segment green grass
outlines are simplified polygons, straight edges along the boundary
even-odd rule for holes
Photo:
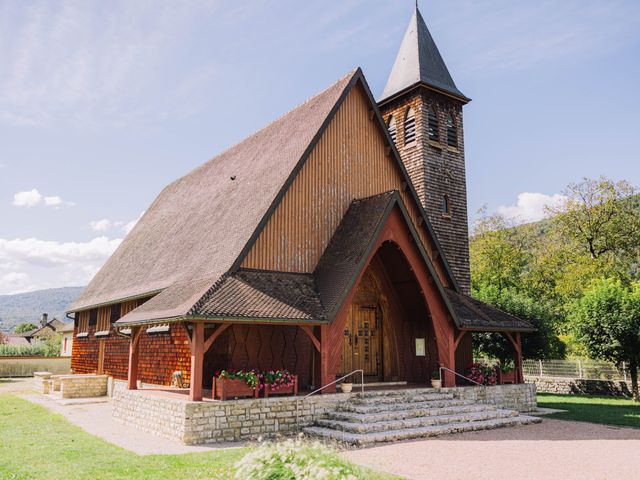
[[[567,410],[567,412],[553,414],[544,417],[558,419],[580,421],[604,424],[640,428],[640,403],[627,398],[581,395],[563,395],[540,393],[537,396],[538,406],[548,408]]]
[[[0,480],[96,480],[107,479],[111,480],[164,479],[174,480],[227,479],[231,477],[233,464],[243,457],[251,448],[244,448],[218,450],[210,452],[175,455],[153,455],[141,456],[106,442],[69,423],[62,415],[52,413],[43,407],[8,394],[0,394]],[[396,478],[362,469],[362,478],[381,480]]]

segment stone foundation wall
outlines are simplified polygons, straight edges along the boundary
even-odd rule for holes
[[[535,384],[538,392],[546,393],[565,394],[583,394],[613,396],[631,396],[630,386],[627,382],[621,381],[598,380],[557,377],[546,377],[532,376],[524,378],[528,384]]]
[[[62,398],[81,398],[98,397],[107,395],[108,376],[104,375],[73,375],[59,377],[60,385],[60,394]]]
[[[124,383],[119,382],[115,385],[113,400],[113,415],[120,422],[151,433],[187,444],[194,444],[241,441],[297,433],[296,420],[296,397],[273,397],[266,399],[243,399],[227,401],[217,401],[193,402],[162,396],[157,392],[141,390],[135,391],[128,391]],[[322,418],[327,410],[349,398],[350,394],[334,394],[314,397],[304,401],[299,401],[299,427],[311,425],[316,418]]]
[[[522,413],[535,411],[537,407],[536,392],[536,384],[527,383],[525,384],[510,384],[487,387],[478,386],[468,387],[442,388],[441,391],[452,391],[455,397],[474,402],[493,405],[499,408],[514,410]]]
[[[184,399],[165,396],[160,392],[148,390],[127,390],[124,382],[117,382],[114,388],[113,405],[113,414],[117,421],[160,436],[187,444],[242,441],[297,433],[296,418],[296,397],[279,397],[222,401],[191,402]],[[530,384],[488,387],[459,387],[441,390],[453,392],[455,397],[523,412],[536,410],[535,385]],[[317,419],[323,418],[326,412],[340,403],[347,401],[353,394],[316,395],[304,401],[299,400],[299,428],[310,425]]]

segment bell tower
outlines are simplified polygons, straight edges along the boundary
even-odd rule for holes
[[[449,264],[457,281],[464,293],[470,293],[470,279],[467,202],[462,109],[470,100],[456,86],[429,31],[421,14],[416,6],[385,87],[378,104],[393,140],[437,236]]]

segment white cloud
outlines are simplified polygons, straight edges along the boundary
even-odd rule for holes
[[[122,230],[127,234],[132,230],[140,219],[144,214],[144,210],[137,218],[132,220],[128,222],[123,226]]]
[[[92,230],[98,232],[104,232],[109,230],[113,228],[123,226],[124,223],[120,221],[112,221],[108,219],[100,219],[102,220],[89,221],[89,225]]]
[[[63,242],[42,240],[33,238],[6,240],[0,238],[0,294],[6,294],[43,288],[49,288],[70,285],[83,285],[87,283],[122,241],[121,239],[110,239],[104,236],[100,236],[86,242]]]
[[[29,208],[37,205],[41,202],[43,197],[37,189],[31,189],[33,190],[19,192],[14,195],[13,205],[19,207],[25,207]]]
[[[73,206],[75,204],[64,200],[58,196],[44,196],[35,188],[28,191],[17,192],[14,196],[13,205],[17,207],[23,207],[30,208],[42,204],[49,207]]]
[[[559,194],[548,195],[541,193],[524,192],[519,194],[515,205],[499,206],[497,210],[499,214],[517,223],[525,223],[538,221],[546,217],[545,207],[551,207],[560,205],[566,201],[566,196]]]

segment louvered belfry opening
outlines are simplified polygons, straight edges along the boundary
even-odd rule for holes
[[[457,147],[458,143],[457,127],[453,116],[449,111],[446,116],[447,140],[447,144],[452,147]]]
[[[407,144],[412,142],[416,140],[416,123],[415,114],[413,108],[409,108],[406,115],[404,123],[404,143]]]
[[[427,111],[428,129],[429,140],[436,142],[439,142],[439,125],[438,118],[433,106],[429,106]]]
[[[396,121],[394,116],[391,116],[389,120],[388,126],[388,130],[392,140],[394,144],[396,144],[397,132]]]

